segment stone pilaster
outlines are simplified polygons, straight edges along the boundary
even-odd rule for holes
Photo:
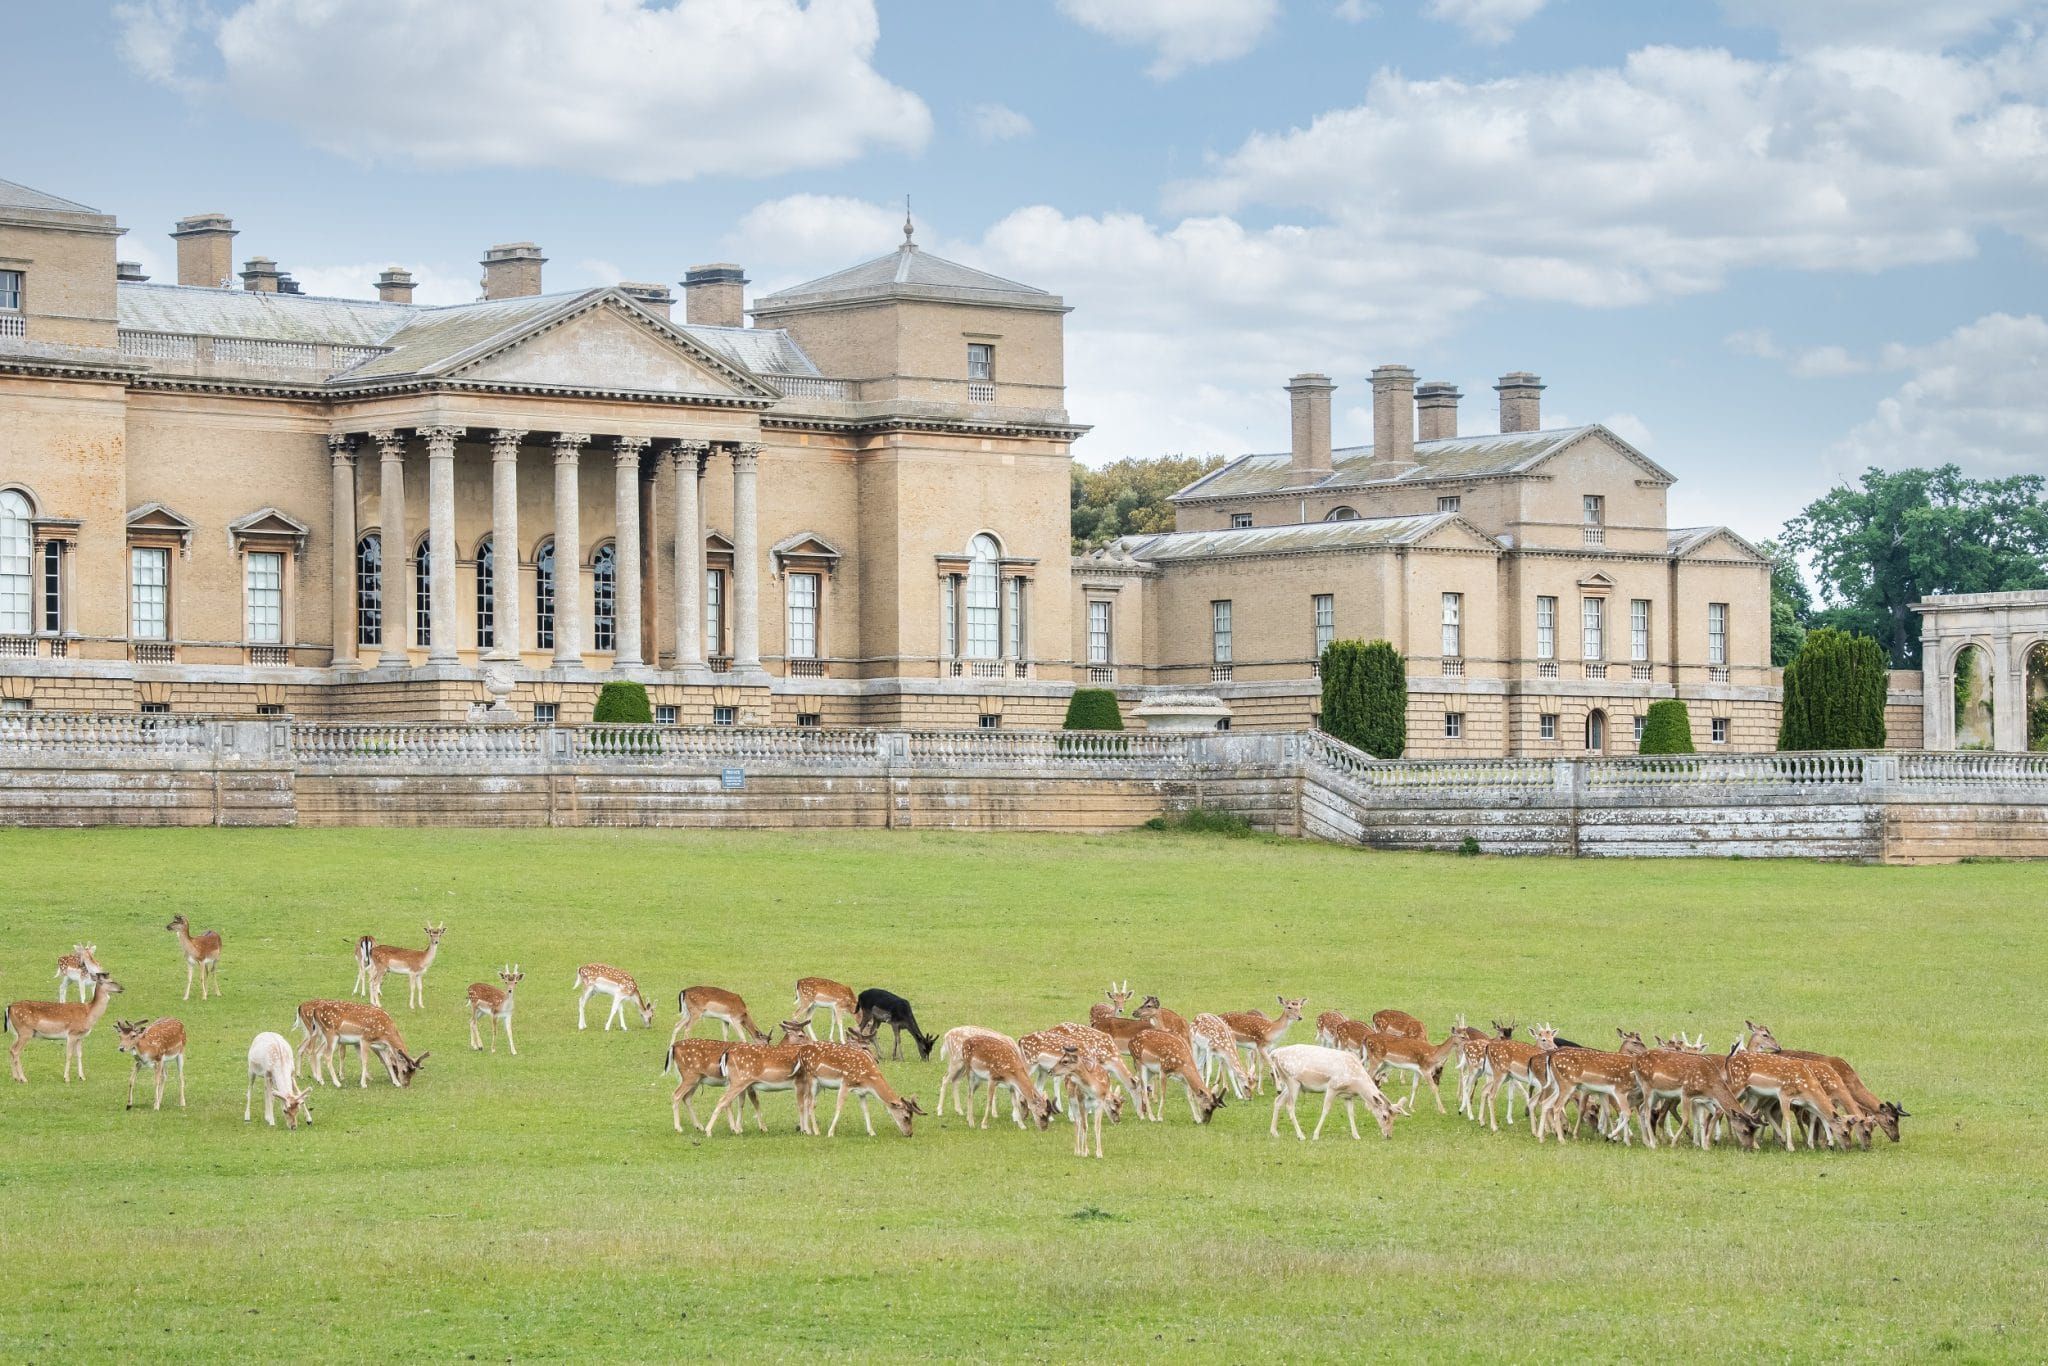
[[[590,440],[588,433],[561,433],[554,436],[555,463],[554,648],[553,663],[559,667],[573,667],[582,665],[582,607],[579,467],[581,450]]]
[[[648,438],[619,436],[613,440],[615,468],[614,489],[615,538],[614,551],[614,667],[631,667],[641,665],[641,557],[640,546],[639,469],[641,454],[650,443]]]
[[[700,670],[705,666],[703,600],[705,583],[701,483],[709,447],[705,442],[678,441],[670,449],[676,479],[676,622],[675,667],[679,670]]]
[[[492,460],[492,520],[494,645],[488,657],[504,660],[518,660],[523,640],[520,613],[521,562],[518,523],[517,467],[521,440],[526,434],[525,430],[497,429],[490,437]]]
[[[759,557],[757,515],[757,475],[761,446],[749,443],[735,446],[732,451],[734,522],[734,590],[733,669],[737,672],[758,672],[761,667],[759,648]]]
[[[405,437],[394,429],[371,432],[380,454],[380,542],[382,559],[380,667],[402,667],[410,663],[405,644],[409,594],[406,567],[410,559],[403,480]]]
[[[420,434],[427,444],[429,471],[430,639],[428,661],[435,664],[457,664],[456,564],[459,553],[455,536],[454,475],[456,443],[466,430],[458,427],[421,428]]]
[[[338,668],[357,667],[356,646],[354,572],[356,539],[355,436],[333,434],[328,438],[331,466],[331,519],[332,541],[331,598],[332,665]]]

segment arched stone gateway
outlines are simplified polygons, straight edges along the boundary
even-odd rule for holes
[[[2019,752],[2048,750],[2048,589],[2022,592],[1940,595],[1913,605],[1921,617],[1926,749],[1973,749]]]

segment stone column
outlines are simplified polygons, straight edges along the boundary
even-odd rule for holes
[[[455,445],[466,429],[455,427],[423,428],[420,433],[427,443],[429,463],[429,553],[430,593],[429,614],[430,636],[428,663],[450,665],[458,662],[456,614],[456,565],[458,554],[455,533],[454,485]]]
[[[659,584],[657,546],[657,480],[660,462],[656,459],[643,461],[638,476],[638,502],[640,553],[641,661],[648,666],[658,665],[660,654],[658,632],[658,590]]]
[[[377,662],[379,667],[402,667],[410,663],[405,644],[409,599],[406,567],[410,557],[405,520],[404,465],[404,436],[396,431],[386,430],[370,433],[379,447],[381,480],[380,499],[380,543],[382,555],[381,623],[381,647]]]
[[[555,466],[554,634],[556,643],[552,662],[560,668],[582,665],[581,612],[579,472],[580,450],[590,439],[587,433],[563,433],[554,436]]]
[[[670,448],[676,482],[676,630],[675,663],[676,670],[702,670],[705,664],[703,604],[705,581],[700,483],[709,446],[704,442],[679,441]]]
[[[640,456],[649,443],[648,437],[614,437],[615,482],[614,497],[615,532],[614,635],[615,669],[641,665],[641,575],[639,481]]]
[[[339,668],[357,668],[354,602],[354,565],[356,540],[355,436],[334,434],[328,438],[331,463],[331,478],[333,563],[331,577],[332,666]]]
[[[759,653],[759,560],[757,518],[757,472],[761,446],[749,443],[733,447],[734,563],[734,588],[733,669],[737,672],[758,672],[761,668]]]
[[[498,429],[490,437],[492,456],[492,524],[494,645],[488,657],[503,660],[518,660],[522,643],[520,615],[520,550],[518,520],[517,463],[524,430]]]

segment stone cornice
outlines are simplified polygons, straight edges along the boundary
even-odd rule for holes
[[[1035,437],[1072,442],[1092,429],[1089,425],[1066,423],[1041,423],[1024,420],[1006,422],[924,417],[916,418],[883,416],[840,419],[817,417],[796,418],[764,414],[760,422],[763,429],[869,435],[911,431],[998,436]]]

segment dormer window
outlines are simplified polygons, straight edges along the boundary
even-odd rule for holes
[[[969,343],[967,347],[967,378],[971,381],[992,382],[994,378],[993,372],[994,360],[994,345],[986,343]]]
[[[1589,494],[1582,497],[1583,544],[1587,546],[1601,546],[1605,545],[1604,496]]]
[[[1461,495],[1440,495],[1437,500],[1437,513],[1459,513],[1461,509]]]
[[[1252,527],[1254,523],[1253,515],[1247,512],[1232,512],[1230,516],[1230,529],[1247,529]]]

